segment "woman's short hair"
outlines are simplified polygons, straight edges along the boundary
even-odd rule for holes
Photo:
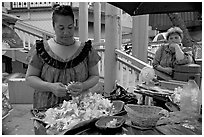
[[[73,20],[74,22],[74,14],[71,6],[67,5],[63,5],[55,4],[52,6],[53,11],[52,16],[52,22],[54,27],[54,23],[56,22],[56,15],[66,16],[70,16]]]
[[[183,31],[178,27],[172,27],[169,29],[168,30],[166,34],[167,41],[169,37],[169,36],[173,34],[178,34],[181,38],[182,40],[183,38]]]

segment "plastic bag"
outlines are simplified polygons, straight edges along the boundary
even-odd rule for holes
[[[141,84],[145,82],[146,86],[147,85],[151,82],[152,82],[153,79],[157,77],[156,76],[154,69],[149,67],[144,67],[141,71],[139,75],[139,83]]]
[[[198,86],[194,80],[189,80],[187,84],[185,85],[184,86],[180,96],[181,100],[180,101],[180,110],[185,113],[189,115],[190,115],[194,116],[200,113],[199,112],[200,107],[199,107],[201,103],[201,98],[198,96],[201,96],[201,91],[200,91]]]

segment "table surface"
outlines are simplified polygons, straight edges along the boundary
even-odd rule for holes
[[[83,122],[83,124],[79,124],[75,127],[70,130],[65,131],[60,134],[67,135],[77,135],[75,134],[82,135],[125,135],[123,134],[130,135],[202,135],[202,115],[198,115],[200,119],[198,121],[198,117],[191,118],[187,115],[184,113],[179,112],[181,111],[171,112],[169,113],[169,117],[168,117],[161,119],[157,122],[157,126],[152,128],[146,129],[142,129],[137,127],[133,127],[130,123],[131,123],[130,120],[127,115],[126,111],[122,111],[121,113],[117,114],[117,116],[123,116],[126,120],[125,124],[120,128],[116,130],[110,132],[99,130],[95,125],[95,123],[97,119],[89,121],[90,122]],[[44,133],[44,130],[39,129],[39,131],[43,131]]]
[[[157,126],[152,128],[147,129],[143,129],[138,127],[135,127],[130,124],[131,122],[127,115],[125,111],[121,112],[123,113],[118,114],[118,116],[123,116],[126,120],[126,121],[122,126],[122,127],[116,130],[112,131],[104,131],[99,129],[95,126],[95,122],[99,119],[90,120],[89,122],[84,122],[79,124],[70,130],[65,131],[60,133],[60,135],[202,135],[202,118],[201,114],[198,121],[198,117],[194,118],[188,118],[188,116],[184,114],[184,116],[180,111],[176,112],[171,112],[169,117],[168,118],[168,122],[165,118],[161,119],[157,122]],[[45,128],[41,123],[37,122],[40,126],[41,125],[39,129],[35,131],[35,133],[40,134],[46,134]]]
[[[184,120],[177,124],[173,123],[169,124],[161,122],[162,121],[158,122],[157,123],[158,126],[152,128],[146,129],[142,129],[138,127],[131,126],[130,121],[128,118],[127,114],[123,115],[121,116],[123,116],[127,119],[126,120],[125,124],[123,124],[122,128],[109,132],[104,131],[100,130],[96,127],[94,126],[95,122],[92,122],[88,124],[83,127],[70,130],[64,133],[66,135],[76,134],[79,135],[202,135],[202,123],[194,120]]]

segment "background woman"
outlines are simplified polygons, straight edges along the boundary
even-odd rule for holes
[[[157,51],[156,52],[153,62],[153,68],[169,75],[172,77],[173,77],[173,70],[175,65],[182,65],[187,64],[193,62],[192,56],[190,54],[183,52],[183,46],[181,42],[182,42],[183,36],[183,31],[178,27],[173,27],[169,29],[168,30],[166,35],[167,43],[168,44],[161,45]],[[153,99],[154,103],[155,106],[159,106],[165,109],[167,109],[166,105],[165,107],[165,102],[157,99]]]
[[[161,45],[159,49],[156,52],[153,62],[153,68],[160,71],[172,76],[173,72],[173,69],[175,65],[182,65],[187,64],[193,62],[192,56],[190,54],[183,52],[182,48],[183,48],[182,42],[183,36],[183,31],[178,27],[171,27],[167,32],[166,36],[168,43],[168,44]]]

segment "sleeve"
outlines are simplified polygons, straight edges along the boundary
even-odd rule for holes
[[[89,67],[92,67],[96,65],[101,59],[101,58],[98,54],[96,50],[92,47],[91,48],[91,49],[89,53],[88,62]]]
[[[41,69],[43,64],[43,62],[42,60],[38,55],[36,50],[36,46],[34,46],[29,50],[28,55],[26,59],[28,62],[28,64],[38,69]]]
[[[193,62],[193,60],[192,55],[185,52],[184,53],[184,59],[182,60],[177,61],[176,59],[175,64],[177,65],[183,65],[188,64]]]
[[[152,66],[153,64],[153,68],[156,68],[160,63],[162,54],[162,50],[163,46],[160,46],[158,50],[156,51],[155,56],[153,60]]]

